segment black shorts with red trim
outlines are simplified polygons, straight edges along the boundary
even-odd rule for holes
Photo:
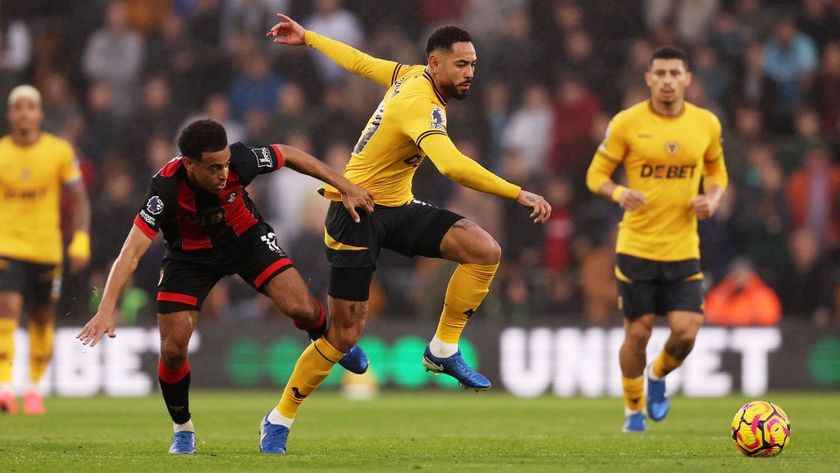
[[[160,281],[158,285],[157,304],[158,313],[163,314],[180,311],[200,310],[207,295],[215,284],[224,276],[236,274],[258,291],[263,292],[266,283],[277,275],[293,266],[292,261],[278,245],[274,231],[267,223],[260,222],[237,238],[236,242],[222,248],[190,252],[168,251],[162,264]]]

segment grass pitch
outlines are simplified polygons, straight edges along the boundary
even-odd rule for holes
[[[773,472],[840,472],[840,397],[836,393],[816,394],[775,393],[764,397],[782,406],[792,419],[792,443],[776,458],[747,458],[737,452],[727,432],[733,415],[747,399],[743,397],[704,399],[675,397],[669,417],[661,423],[648,422],[648,432],[641,435],[622,434],[622,403],[620,399],[564,399],[549,397],[525,400],[498,393],[446,392],[388,393],[369,401],[350,401],[335,393],[321,392],[306,401],[293,428],[286,456],[261,455],[258,451],[258,421],[276,402],[279,392],[194,392],[190,403],[198,441],[196,456],[173,456],[166,454],[172,429],[159,395],[142,398],[47,399],[47,417],[0,416],[0,472],[187,472],[246,471],[327,472],[585,472]]]

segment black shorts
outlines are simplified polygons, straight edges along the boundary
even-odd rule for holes
[[[19,293],[23,296],[25,307],[36,307],[49,305],[57,301],[61,287],[61,265],[36,263],[5,257],[0,257],[0,292],[7,291]]]
[[[157,304],[158,313],[162,314],[187,310],[200,310],[204,300],[212,288],[222,277],[236,273],[246,282],[261,292],[269,279],[294,266],[286,254],[277,244],[273,230],[268,224],[261,222],[245,232],[234,243],[223,248],[203,251],[189,252],[168,251],[162,263],[160,281],[158,285]]]
[[[665,262],[645,259],[619,253],[617,257],[616,276],[618,280],[619,298],[619,306],[626,318],[633,319],[646,314],[664,315],[672,311],[683,311],[703,313],[703,292],[702,287],[703,277],[699,259]]]
[[[330,281],[330,296],[348,300],[367,300],[370,281],[382,247],[409,257],[417,255],[436,258],[440,258],[440,243],[451,226],[463,217],[453,212],[415,200],[408,204],[398,207],[376,206],[372,216],[360,211],[360,223],[354,222],[341,202],[332,202],[327,215],[325,240],[327,257],[332,269]],[[361,270],[355,272],[346,270]]]

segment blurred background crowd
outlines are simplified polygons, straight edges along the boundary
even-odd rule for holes
[[[615,226],[622,214],[614,203],[590,194],[584,183],[585,170],[614,113],[648,97],[643,77],[651,51],[662,44],[677,44],[689,51],[694,78],[686,100],[715,112],[724,125],[724,148],[731,184],[717,215],[701,225],[703,262],[709,291],[706,306],[709,321],[721,324],[774,324],[794,318],[821,325],[840,324],[840,1],[836,0],[310,0],[77,0],[0,1],[0,97],[20,82],[36,85],[44,95],[45,129],[72,142],[81,161],[93,206],[93,262],[82,276],[66,276],[60,321],[85,321],[156,169],[177,154],[175,138],[187,121],[206,116],[225,124],[230,142],[256,144],[285,143],[304,149],[341,171],[357,138],[384,91],[373,83],[350,75],[310,49],[276,46],[264,36],[282,10],[309,28],[382,58],[421,65],[426,34],[441,23],[455,23],[471,32],[479,57],[472,95],[447,105],[448,132],[460,150],[510,181],[541,192],[555,209],[547,225],[535,226],[515,203],[466,189],[442,178],[428,160],[419,168],[413,191],[418,199],[454,210],[476,221],[500,241],[504,262],[480,316],[507,324],[549,320],[596,325],[621,323],[613,274]],[[325,297],[329,269],[322,249],[325,202],[315,191],[317,182],[293,172],[283,170],[256,180],[249,191],[315,294]],[[437,318],[452,265],[440,261],[406,258],[385,252],[377,269],[371,303],[372,316]],[[201,320],[270,317],[269,302],[236,279],[228,278],[212,292]],[[142,262],[121,307],[127,322],[154,323],[154,297],[163,245],[158,241]]]

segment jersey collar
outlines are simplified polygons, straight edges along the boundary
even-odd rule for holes
[[[443,96],[437,88],[434,81],[428,71],[424,70],[423,76],[428,80],[431,85],[434,92],[437,98],[445,107],[446,101]]]

